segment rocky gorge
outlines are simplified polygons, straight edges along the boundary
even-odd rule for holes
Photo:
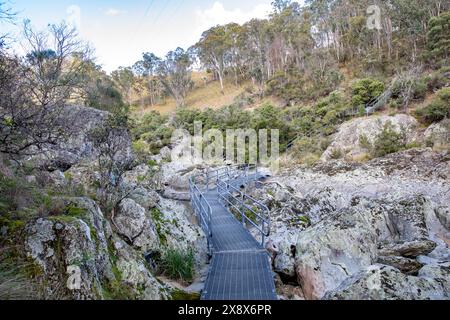
[[[332,160],[328,158],[330,151],[325,152],[320,163],[309,169],[299,168],[285,169],[254,191],[254,196],[264,200],[272,212],[272,236],[267,246],[272,255],[274,271],[279,275],[279,288],[287,299],[449,299],[450,289],[450,239],[449,218],[450,190],[449,177],[450,171],[448,150],[437,152],[429,148],[413,148],[360,164],[346,159]],[[354,126],[373,136],[382,128],[381,121],[390,119],[372,117],[358,119],[341,127],[329,149],[345,145],[347,154],[361,152],[357,142],[361,133]],[[420,139],[424,137],[417,127],[409,132],[411,139]],[[402,116],[393,120],[404,119],[402,125],[414,123],[414,119]],[[426,135],[433,129],[428,128]]]
[[[319,163],[308,168],[296,165],[283,168],[270,178],[248,190],[254,197],[263,201],[271,209],[272,229],[267,244],[281,299],[450,299],[450,172],[448,151],[422,147],[409,149],[365,162],[356,162],[351,159],[364,151],[357,145],[363,129],[371,141],[386,121],[393,121],[398,130],[406,127],[409,142],[440,138],[445,145],[446,123],[423,130],[412,117],[403,116],[362,118],[343,125]],[[130,137],[126,131],[115,132],[114,140],[119,145],[118,160],[130,163],[123,175],[122,189],[127,190],[116,209],[101,208],[96,192],[101,176],[96,159],[98,152],[88,133],[93,127],[101,126],[108,114],[94,109],[74,107],[67,116],[73,127],[68,140],[38,156],[26,158],[23,162],[38,169],[28,176],[26,180],[38,185],[73,190],[82,187],[84,191],[81,195],[55,196],[50,199],[55,212],[44,212],[27,222],[20,237],[25,254],[35,267],[35,275],[43,284],[42,297],[48,299],[186,299],[192,293],[198,298],[208,260],[206,239],[189,204],[189,176],[200,170],[206,170],[208,166],[170,160],[171,148],[165,147],[147,163],[139,163],[133,156]],[[192,251],[196,277],[187,283],[167,279],[159,259],[168,248],[185,252]],[[335,148],[345,149],[345,157],[337,160],[329,156]],[[12,228],[2,226],[2,239],[12,237]]]

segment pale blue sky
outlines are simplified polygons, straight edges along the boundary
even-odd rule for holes
[[[129,66],[139,59],[143,51],[151,51],[162,56],[168,51],[180,46],[186,48],[195,43],[203,31],[214,25],[232,22],[244,23],[254,17],[261,18],[265,17],[271,8],[270,4],[272,0],[130,0],[60,0],[56,1],[44,0],[9,0],[13,9],[19,12],[19,22],[25,18],[29,18],[34,26],[42,28],[51,23],[68,20],[79,26],[80,33],[84,39],[92,43],[96,51],[97,62],[109,72],[120,66]],[[13,32],[18,33],[20,26],[16,26]],[[0,28],[11,28],[0,24]]]

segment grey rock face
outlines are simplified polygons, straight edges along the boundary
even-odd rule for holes
[[[26,229],[25,248],[28,256],[36,262],[40,267],[46,282],[46,296],[51,299],[99,299],[110,298],[104,294],[123,281],[129,288],[130,294],[126,298],[147,299],[161,299],[167,297],[164,288],[146,268],[143,255],[124,243],[122,251],[110,252],[115,249],[112,244],[114,235],[109,221],[105,219],[100,209],[93,200],[86,198],[63,199],[80,210],[80,217],[62,216],[43,218],[29,224]],[[133,209],[138,208],[133,205]]]
[[[362,154],[368,152],[360,144],[360,139],[363,134],[366,137],[370,143],[374,143],[377,136],[383,129],[384,125],[387,123],[391,123],[396,131],[404,131],[408,143],[417,140],[417,135],[418,123],[416,119],[407,115],[399,114],[392,117],[390,116],[374,116],[367,118],[358,118],[345,123],[341,126],[339,131],[335,136],[333,141],[329,147],[324,153],[321,159],[323,161],[327,161],[331,159],[331,156],[334,150],[341,150],[347,158],[354,158]]]
[[[448,290],[445,289],[443,284],[436,278],[419,277],[409,276],[402,273],[399,270],[392,267],[380,265],[373,265],[344,281],[336,290],[328,292],[323,299],[332,300],[442,300],[448,298]]]
[[[131,242],[135,239],[141,235],[144,230],[146,219],[145,209],[139,205],[133,200],[129,199],[124,199],[120,204],[115,219],[115,225],[117,226],[119,234],[126,236]]]
[[[98,152],[95,148],[90,135],[92,130],[103,125],[108,117],[109,113],[95,109],[86,107],[72,105],[64,107],[59,115],[67,125],[65,134],[66,138],[61,140],[58,145],[49,147],[44,152],[25,160],[43,169],[50,171],[58,170],[65,171],[74,165],[84,161],[92,161],[97,156]],[[115,137],[117,144],[122,145],[123,148],[117,158],[120,161],[129,162],[133,159],[130,134],[124,130],[116,133]]]
[[[428,281],[415,279],[428,266],[450,261],[450,234],[446,225],[450,205],[449,158],[447,153],[436,153],[429,149],[413,149],[361,164],[330,161],[309,169],[287,170],[264,184],[262,188],[253,192],[253,196],[264,201],[271,210],[272,220],[272,232],[268,241],[277,249],[273,258],[274,270],[284,278],[291,279],[293,275],[297,277],[298,283],[307,299],[322,299],[326,292],[335,291],[342,283],[378,263],[394,267],[401,277],[406,276],[419,287],[423,285],[427,291]],[[360,292],[353,296],[359,299],[372,298]],[[407,299],[414,295],[405,292],[403,298]],[[442,297],[442,293],[422,297]],[[393,276],[397,277],[397,273],[387,273]],[[297,255],[292,256],[292,247]]]

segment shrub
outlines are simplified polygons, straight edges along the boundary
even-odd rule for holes
[[[194,274],[194,266],[195,260],[194,253],[191,249],[186,252],[176,249],[169,249],[162,255],[161,268],[165,275],[172,279],[177,280],[188,281],[186,282],[192,281]]]
[[[373,148],[373,155],[376,157],[382,157],[386,155],[400,151],[406,148],[406,138],[403,129],[401,132],[397,132],[393,127],[393,125],[388,121],[384,126],[382,131],[377,136],[374,143]]]
[[[413,90],[413,97],[414,99],[421,100],[425,98],[428,90],[427,82],[426,84],[423,80],[419,80],[414,82],[412,90]]]
[[[362,134],[359,138],[359,141],[360,147],[369,151],[372,150],[373,147],[371,143],[366,135]]]
[[[438,91],[436,98],[427,106],[423,108],[416,110],[416,115],[421,118],[422,121],[428,124],[441,121],[446,118],[450,117],[450,88],[445,88]]]
[[[372,100],[380,95],[384,92],[385,88],[384,84],[380,81],[373,79],[368,78],[362,79],[357,81],[353,83],[351,88],[352,90],[352,103],[353,107],[358,108],[364,106]]]
[[[342,159],[344,155],[343,151],[339,148],[335,148],[337,149],[333,149],[331,153],[330,158],[335,160]]]
[[[426,83],[429,91],[434,91],[450,85],[450,67],[444,67],[428,76],[425,77],[423,81]]]

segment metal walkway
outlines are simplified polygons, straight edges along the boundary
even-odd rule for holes
[[[269,210],[262,204],[247,195],[240,188],[262,178],[255,167],[235,168],[226,167],[191,178],[191,201],[205,232],[208,236],[208,241],[212,257],[210,268],[201,300],[277,300],[274,282],[274,276],[272,271],[268,254],[263,246],[265,237],[269,235],[270,223]],[[257,241],[247,229],[246,225],[252,226],[261,233],[261,242]]]

